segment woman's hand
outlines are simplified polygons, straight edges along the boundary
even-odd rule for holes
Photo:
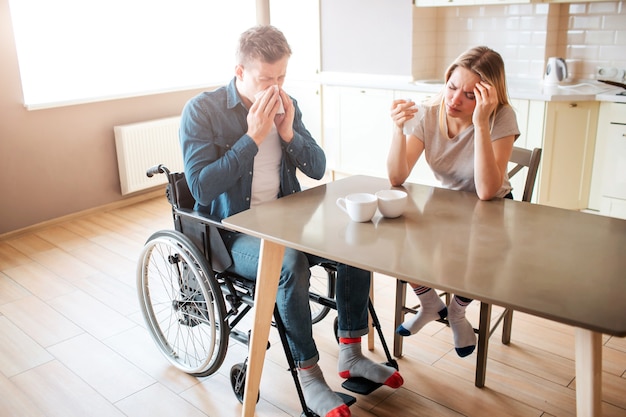
[[[412,118],[417,111],[417,109],[414,102],[409,100],[399,99],[392,102],[391,113],[391,117],[395,126],[401,130],[403,129],[404,125],[408,120]]]
[[[488,83],[484,81],[479,81],[474,88],[474,93],[476,104],[472,119],[474,126],[483,123],[488,123],[490,116],[496,108],[499,102],[496,89]]]

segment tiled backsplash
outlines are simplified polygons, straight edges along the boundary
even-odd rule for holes
[[[597,66],[626,69],[626,1],[607,2],[500,5],[430,8],[417,8],[414,12],[414,48],[413,73],[415,78],[440,77],[449,63],[460,53],[473,46],[486,45],[501,53],[505,61],[507,76],[525,79],[542,79],[547,57],[554,56],[564,57],[567,61],[571,78],[595,78]]]

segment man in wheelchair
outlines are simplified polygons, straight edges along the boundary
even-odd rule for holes
[[[304,126],[298,103],[282,90],[291,49],[282,33],[272,26],[257,26],[243,33],[239,42],[234,78],[227,86],[199,94],[187,103],[182,113],[180,133],[187,181],[198,211],[215,218],[222,219],[254,206],[301,190],[296,174],[296,168],[311,178],[320,179],[325,174],[325,154]],[[342,417],[351,415],[349,408],[328,386],[318,365],[319,354],[313,339],[309,297],[310,266],[320,262],[319,258],[286,248],[277,295],[277,307],[285,326],[288,343],[298,368],[298,374],[308,407],[320,416]],[[337,265],[337,280],[336,297],[340,346],[338,369],[341,378],[362,377],[397,389],[404,383],[401,375],[392,367],[373,362],[361,354],[361,336],[368,332],[368,308],[370,273],[347,265]],[[255,281],[259,259],[260,239],[235,232],[220,231],[231,259],[228,271]]]

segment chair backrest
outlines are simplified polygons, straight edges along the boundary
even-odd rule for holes
[[[522,197],[522,201],[530,202],[534,188],[542,152],[541,148],[535,148],[531,150],[517,147],[513,147],[512,154],[509,161],[516,164],[508,173],[509,178],[511,178],[525,167],[529,168],[528,169]]]
[[[170,175],[168,187],[166,191],[169,203],[177,208],[193,210],[195,204],[195,200],[190,191],[188,186],[184,172],[175,172],[168,174]]]

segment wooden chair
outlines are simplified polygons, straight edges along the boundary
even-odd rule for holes
[[[489,339],[498,326],[503,322],[502,339],[502,344],[510,344],[513,310],[507,308],[500,315],[492,327],[490,326],[491,318],[491,304],[484,302],[480,302],[479,328],[474,330],[478,335],[477,358],[475,381],[476,387],[483,387],[485,383],[487,352]],[[510,161],[514,166],[508,173],[509,179],[527,167],[526,177],[521,201],[530,202],[533,192],[541,157],[542,150],[538,148],[530,150],[514,146]],[[403,322],[405,314],[409,312],[415,314],[420,306],[419,304],[413,307],[406,307],[406,292],[407,282],[398,279],[396,285],[395,318],[395,329]],[[403,337],[394,332],[394,357],[402,357],[402,349]],[[446,292],[440,292],[440,296],[445,298],[446,306],[450,301],[450,294]],[[448,324],[446,319],[442,319],[441,322]]]

